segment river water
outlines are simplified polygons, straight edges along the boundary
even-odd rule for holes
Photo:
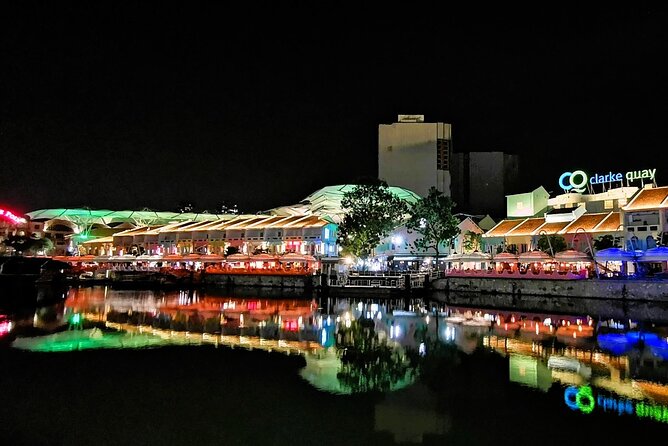
[[[603,301],[550,303],[505,301],[487,296],[430,296],[426,298],[383,298],[371,295],[355,299],[280,293],[263,296],[255,290],[242,290],[234,295],[208,291],[144,291],[91,287],[65,290],[62,298],[38,307],[0,309],[0,399],[0,444],[86,445],[292,444],[502,444],[531,441],[543,444],[561,444],[572,441],[649,440],[652,435],[668,435],[668,323],[664,309],[628,303],[623,309]]]

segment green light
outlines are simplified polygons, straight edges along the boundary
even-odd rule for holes
[[[88,235],[86,234],[79,234],[79,238],[82,239],[88,239]]]
[[[81,314],[77,313],[73,315],[71,321],[72,324],[80,324],[81,322]]]
[[[595,406],[594,398],[591,387],[585,386],[581,387],[576,395],[576,403],[577,405],[583,413],[588,414],[592,412]]]

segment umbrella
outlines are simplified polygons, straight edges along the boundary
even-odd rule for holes
[[[595,257],[597,261],[633,261],[636,257],[636,253],[630,251],[626,251],[620,248],[608,248],[596,252]]]
[[[532,251],[520,254],[518,260],[522,263],[529,263],[538,262],[545,263],[552,262],[554,259],[548,254],[542,251],[538,250]]]
[[[493,259],[494,261],[499,262],[515,263],[518,262],[518,256],[514,254],[507,252],[502,252],[500,253],[495,255]]]
[[[295,253],[288,253],[280,257],[280,262],[303,262],[307,261],[306,257],[302,255]]]
[[[201,256],[201,261],[206,262],[220,262],[224,261],[224,257],[217,255],[212,254],[209,254]]]
[[[170,255],[164,256],[162,260],[167,261],[182,261],[183,259],[183,257],[181,255],[174,254]]]
[[[255,262],[260,261],[264,262],[267,261],[276,261],[278,257],[274,256],[270,255],[271,254],[261,253],[263,254],[259,254],[253,255],[250,259],[250,260]]]
[[[668,261],[668,247],[661,246],[659,247],[651,248],[647,250],[640,255],[638,259],[639,262],[659,262]]]
[[[478,250],[473,252],[460,254],[457,259],[458,261],[463,262],[488,262],[492,257],[488,254],[479,252]]]
[[[592,262],[593,260],[590,254],[571,249],[565,251],[559,252],[555,254],[555,261],[560,262]]]
[[[230,263],[239,262],[246,262],[250,261],[250,256],[249,256],[245,254],[238,253],[227,256],[225,261]]]

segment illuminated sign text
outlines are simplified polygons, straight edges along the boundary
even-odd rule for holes
[[[572,191],[580,193],[584,192],[588,184],[594,185],[615,182],[620,182],[625,179],[629,182],[646,179],[654,182],[656,174],[656,169],[646,169],[642,170],[629,171],[624,174],[617,172],[609,172],[606,174],[594,174],[590,177],[582,170],[569,171],[562,174],[559,179],[559,184],[562,189],[566,191]]]

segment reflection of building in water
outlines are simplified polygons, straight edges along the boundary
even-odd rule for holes
[[[640,349],[635,348],[624,355],[617,356],[599,351],[595,348],[587,349],[568,347],[559,349],[526,340],[493,336],[486,336],[483,341],[484,345],[492,348],[504,355],[509,355],[512,361],[513,356],[518,354],[546,361],[554,367],[550,367],[552,381],[567,385],[579,386],[589,384],[596,388],[608,390],[619,396],[636,400],[649,399],[663,403],[668,403],[668,385],[666,385],[668,374],[668,364],[655,354],[657,349],[651,350],[646,346]],[[513,376],[511,363],[511,380],[516,381]],[[665,338],[658,338],[667,343]]]
[[[546,392],[552,386],[552,374],[550,369],[544,364],[540,358],[522,355],[511,354],[509,360],[509,376],[511,381],[524,385],[536,388]]]
[[[405,442],[422,443],[424,434],[439,435],[445,435],[451,429],[451,423],[449,415],[437,412],[436,407],[436,398],[427,387],[421,384],[415,384],[409,387],[387,394],[383,400],[375,406],[375,431],[387,431],[394,435],[394,442],[401,443]]]

